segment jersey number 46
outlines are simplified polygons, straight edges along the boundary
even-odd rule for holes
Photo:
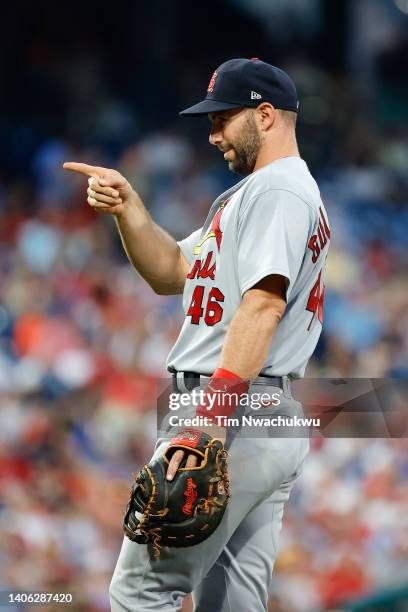
[[[317,315],[319,321],[323,324],[323,308],[324,298],[325,286],[321,287],[321,276],[322,272],[320,271],[317,279],[311,290],[306,307],[306,311],[307,310],[313,313],[311,320],[307,329],[310,330],[311,326]]]
[[[204,299],[205,287],[197,284],[193,292],[191,301],[186,315],[191,317],[191,323],[195,325],[199,325],[201,317],[204,315],[204,321],[208,326],[212,326],[219,322],[222,318],[223,313],[223,309],[220,302],[224,302],[224,295],[218,288],[214,287],[209,291],[204,313],[203,303]]]

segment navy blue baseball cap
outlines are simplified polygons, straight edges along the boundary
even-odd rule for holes
[[[219,111],[245,107],[255,107],[265,101],[271,103],[275,108],[297,112],[298,106],[298,98],[296,88],[294,83],[287,73],[280,69],[256,58],[250,59],[234,59],[226,61],[215,70],[210,80],[205,99],[191,107],[184,110],[178,114],[185,116],[197,116]]]

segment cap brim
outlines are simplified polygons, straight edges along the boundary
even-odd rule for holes
[[[205,115],[209,113],[237,108],[241,108],[243,106],[241,104],[224,102],[208,99],[206,99],[180,112],[179,115],[184,116],[196,116]]]

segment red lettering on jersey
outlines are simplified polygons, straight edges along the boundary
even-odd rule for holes
[[[324,215],[323,211],[321,207],[319,207],[319,211],[321,219],[321,221],[323,224],[324,229],[327,237],[330,239],[331,234],[330,231],[327,220],[326,219]]]
[[[323,212],[322,208],[320,206],[319,210],[320,218],[317,233],[312,235],[308,243],[308,247],[312,252],[312,262],[316,264],[318,257],[330,238],[330,230],[326,219]]]
[[[214,258],[214,263],[211,264],[213,258],[214,252],[210,251],[207,255],[204,261],[200,259],[196,259],[191,270],[185,277],[189,279],[200,278],[211,278],[211,280],[215,280],[216,262]]]
[[[314,314],[311,320],[307,329],[309,331],[313,322],[314,322],[316,315],[321,324],[323,323],[323,308],[325,289],[325,285],[321,286],[321,277],[322,271],[320,270],[318,277],[310,292],[307,304],[306,309]]]
[[[190,279],[194,279],[200,268],[201,260],[197,259],[199,260],[195,260],[194,264],[192,268],[188,274],[187,273],[186,278]]]
[[[223,313],[223,309],[221,305],[225,298],[224,294],[216,287],[212,287],[207,297],[207,302],[205,306],[205,310],[204,321],[207,326],[213,326],[222,320]],[[203,304],[205,292],[205,287],[202,285],[196,285],[194,289],[189,307],[185,315],[191,317],[191,324],[199,325],[204,312]]]
[[[328,239],[326,235],[323,227],[320,221],[318,228],[318,234],[320,249],[323,249],[326,244]]]
[[[204,263],[199,269],[198,271],[197,278],[205,278],[210,277],[213,281],[215,277],[216,264],[215,262],[210,266],[213,254],[213,251],[212,251],[208,253]]]
[[[317,243],[317,239],[318,241],[317,235],[313,234],[308,243],[308,247],[312,252],[312,262],[315,264],[320,254],[320,248],[318,244]]]

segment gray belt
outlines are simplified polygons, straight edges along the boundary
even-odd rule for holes
[[[207,384],[210,378],[208,375],[203,375],[193,372],[172,372],[173,386],[173,392],[184,393],[192,391],[195,388]],[[259,385],[277,387],[290,394],[290,381],[287,376],[279,377],[260,375],[250,385]]]

